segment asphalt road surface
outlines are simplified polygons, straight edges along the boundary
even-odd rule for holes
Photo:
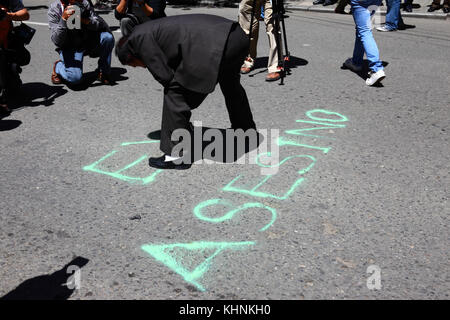
[[[406,20],[418,28],[389,33],[375,33],[387,76],[382,87],[367,87],[360,76],[340,67],[352,53],[355,26],[350,15],[292,12],[287,22],[287,35],[292,58],[292,69],[283,86],[266,82],[264,65],[269,47],[262,27],[260,31],[258,68],[242,78],[258,129],[278,129],[281,137],[278,173],[265,177],[257,164],[196,164],[187,171],[157,171],[147,166],[148,156],[160,156],[156,131],[160,129],[163,91],[146,69],[123,67],[114,56],[112,64],[117,86],[102,86],[97,82],[76,91],[50,82],[52,64],[57,59],[46,22],[46,9],[36,6],[30,12],[37,32],[29,47],[33,62],[24,68],[22,92],[13,104],[13,113],[0,121],[1,153],[0,187],[0,295],[82,299],[449,299],[450,132],[449,61],[450,38],[448,21],[420,19]],[[221,92],[218,87],[193,114],[193,121],[201,121],[204,127],[225,128],[230,126]],[[209,13],[237,19],[237,8],[167,8],[167,14]],[[88,79],[96,67],[96,59],[85,58],[83,69]],[[119,26],[112,13],[101,15],[113,26]],[[62,290],[60,282],[69,279],[69,287]]]

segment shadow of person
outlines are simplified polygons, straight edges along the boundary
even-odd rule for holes
[[[183,151],[185,155],[182,161],[193,163],[200,160],[209,160],[220,163],[231,163],[235,162],[247,153],[257,149],[264,140],[263,135],[252,129],[244,131],[239,129],[235,130],[231,129],[192,126],[190,130],[186,130],[186,138],[190,141],[184,141],[184,136],[178,140],[184,146]],[[161,131],[157,130],[150,133],[146,136],[153,140],[160,140],[161,135]],[[200,146],[198,143],[200,140]]]
[[[76,257],[61,269],[49,275],[45,275],[39,276],[26,280],[13,290],[0,298],[0,300],[66,300],[73,294],[75,287],[72,289],[67,286],[67,283],[75,272],[76,268],[81,268],[86,265],[89,261],[88,259],[81,257]]]
[[[36,82],[22,84],[20,88],[13,92],[9,98],[9,102],[8,104],[10,109],[15,109],[23,107],[50,106],[54,104],[55,100],[56,99],[69,91],[60,86],[52,86],[44,83]]]
[[[0,120],[0,131],[7,131],[12,130],[18,127],[22,124],[22,122],[18,120]]]
[[[74,91],[82,91],[95,87],[105,85],[97,81],[98,73],[95,71],[89,71],[91,72],[84,73],[82,83],[74,85],[72,84],[66,84],[70,89]],[[111,79],[112,81],[111,86],[117,85],[117,82],[123,81],[129,78],[122,75],[128,71],[124,68],[112,67],[111,70]]]

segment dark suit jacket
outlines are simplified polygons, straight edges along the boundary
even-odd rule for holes
[[[213,91],[217,82],[219,69],[226,43],[233,21],[218,16],[202,14],[192,14],[167,17],[144,23],[135,28],[129,38],[129,44],[133,53],[143,61],[156,80],[166,87],[173,81],[192,91],[206,94]]]

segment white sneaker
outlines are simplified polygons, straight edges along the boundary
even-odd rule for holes
[[[366,83],[368,86],[372,86],[376,84],[381,82],[386,76],[384,71],[383,69],[376,72],[370,71],[369,74],[369,78],[366,79]]]
[[[354,72],[358,72],[362,70],[362,66],[358,66],[353,63],[352,58],[348,58],[344,63],[343,65],[348,69],[352,70]]]

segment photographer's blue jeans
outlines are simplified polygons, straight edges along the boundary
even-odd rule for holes
[[[387,4],[387,9],[385,25],[387,29],[393,30],[397,30],[399,24],[402,24],[402,20],[400,10],[401,0],[386,0]]]
[[[55,72],[59,75],[67,82],[73,84],[77,84],[81,82],[83,73],[83,61],[85,50],[77,51],[73,49],[66,50],[61,50],[60,53],[61,62],[56,65]],[[98,68],[104,75],[110,74],[111,70],[111,57],[114,44],[114,38],[110,32],[103,32],[100,34],[99,53]]]
[[[379,6],[381,0],[351,0],[352,12],[356,27],[356,34],[355,43],[352,60],[355,65],[362,66],[364,54],[365,52],[369,63],[369,67],[371,71],[376,72],[383,69],[382,61],[380,61],[378,48],[372,33],[371,15],[375,13],[375,7]]]

